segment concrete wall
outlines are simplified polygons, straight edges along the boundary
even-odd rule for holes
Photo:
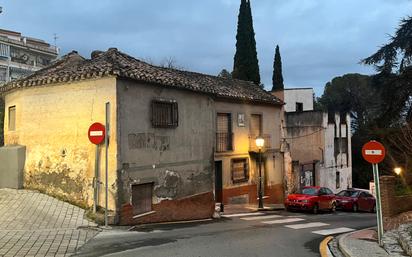
[[[216,101],[215,106],[215,113],[232,113],[233,150],[234,151],[219,153],[215,153],[215,161],[222,160],[223,180],[223,198],[224,203],[255,203],[257,196],[258,168],[257,161],[257,155],[249,153],[250,118],[252,114],[262,114],[263,135],[270,135],[270,146],[264,153],[264,158],[263,173],[265,189],[265,195],[270,197],[265,202],[278,203],[283,201],[283,180],[284,176],[283,172],[284,162],[283,155],[280,151],[281,115],[281,106],[275,106],[248,104],[233,103],[220,101]],[[240,183],[233,183],[231,176],[231,159],[248,158],[249,162],[249,181]],[[238,126],[238,114],[244,114],[245,118],[245,126]],[[254,146],[254,140],[250,143]]]
[[[4,188],[23,189],[23,175],[25,160],[26,148],[23,146],[10,146],[6,147],[0,147],[0,188]]]
[[[105,105],[106,101],[111,101],[111,140],[109,150],[109,206],[110,210],[115,210],[116,186],[117,154],[116,107],[116,87],[115,78],[108,77],[103,79],[82,81],[82,82],[25,88],[9,93],[5,96],[5,108],[6,112],[4,125],[5,139],[5,145],[13,145],[18,144],[26,146],[27,150],[25,169],[24,184],[26,188],[32,188],[41,190],[53,195],[57,195],[83,205],[91,205],[93,200],[92,179],[94,175],[95,146],[89,142],[87,133],[90,125],[95,122],[104,123]],[[10,106],[16,106],[16,131],[9,131],[8,110]],[[101,151],[101,181],[104,181],[104,151]],[[100,205],[104,206],[104,195],[101,191],[100,198]]]
[[[117,84],[119,109],[119,161],[121,165],[120,175],[121,185],[119,189],[122,218],[121,223],[138,223],[199,218],[207,218],[211,216],[214,207],[213,190],[213,159],[214,137],[214,123],[213,100],[207,96],[188,91],[169,89],[158,86],[141,84],[129,81],[118,80]],[[177,100],[179,116],[179,125],[175,128],[156,128],[151,125],[151,102],[155,99]],[[141,218],[133,218],[131,202],[131,185],[143,183],[154,183],[152,200],[155,213]],[[143,140],[153,140],[157,143],[153,144],[146,144]],[[198,201],[193,201],[194,197]]]
[[[313,111],[313,100],[314,92],[312,88],[296,88],[294,89],[285,89],[284,91],[285,111],[288,112],[295,112],[296,110],[296,103],[298,102],[303,103],[303,111]]]

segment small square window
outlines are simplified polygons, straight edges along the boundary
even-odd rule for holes
[[[172,100],[153,100],[152,103],[152,126],[154,127],[167,128],[173,128],[178,126],[178,106],[176,101]]]
[[[10,131],[14,131],[16,128],[16,106],[10,106],[8,110],[8,130]]]
[[[296,112],[303,112],[303,103],[299,102],[296,102]]]
[[[231,171],[232,179],[233,183],[237,183],[246,182],[249,180],[249,169],[248,160],[247,158],[244,158],[240,159],[232,159],[232,167]]]

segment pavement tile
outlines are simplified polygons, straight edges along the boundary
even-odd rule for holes
[[[46,195],[34,191],[26,190],[0,189],[0,231],[0,255],[13,256],[56,256],[69,256],[75,252],[76,248],[80,246],[96,235],[98,231],[85,228],[78,229],[79,226],[85,225],[96,226],[95,224],[86,220],[84,210]]]

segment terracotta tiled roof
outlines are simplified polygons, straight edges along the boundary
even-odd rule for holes
[[[91,59],[85,59],[75,52],[67,54],[50,66],[34,73],[28,77],[5,84],[0,90],[0,94],[20,88],[45,85],[48,84],[73,82],[87,79],[98,78],[106,76],[116,76],[120,78],[126,78],[142,82],[151,83],[162,86],[180,89],[184,89],[212,95],[219,98],[235,99],[250,102],[272,104],[283,104],[283,102],[269,93],[254,84],[250,82],[238,80],[228,79],[192,72],[154,66],[134,58],[111,47],[107,52],[93,51]]]

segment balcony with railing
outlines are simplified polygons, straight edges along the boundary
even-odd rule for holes
[[[249,152],[258,152],[259,150],[257,146],[256,145],[256,140],[259,136],[260,137],[264,139],[264,146],[262,149],[262,151],[264,151],[271,148],[271,135],[269,134],[258,135],[250,134],[249,137]]]
[[[232,151],[233,149],[233,133],[225,133],[219,132],[221,133],[216,133],[216,152],[225,152]]]

